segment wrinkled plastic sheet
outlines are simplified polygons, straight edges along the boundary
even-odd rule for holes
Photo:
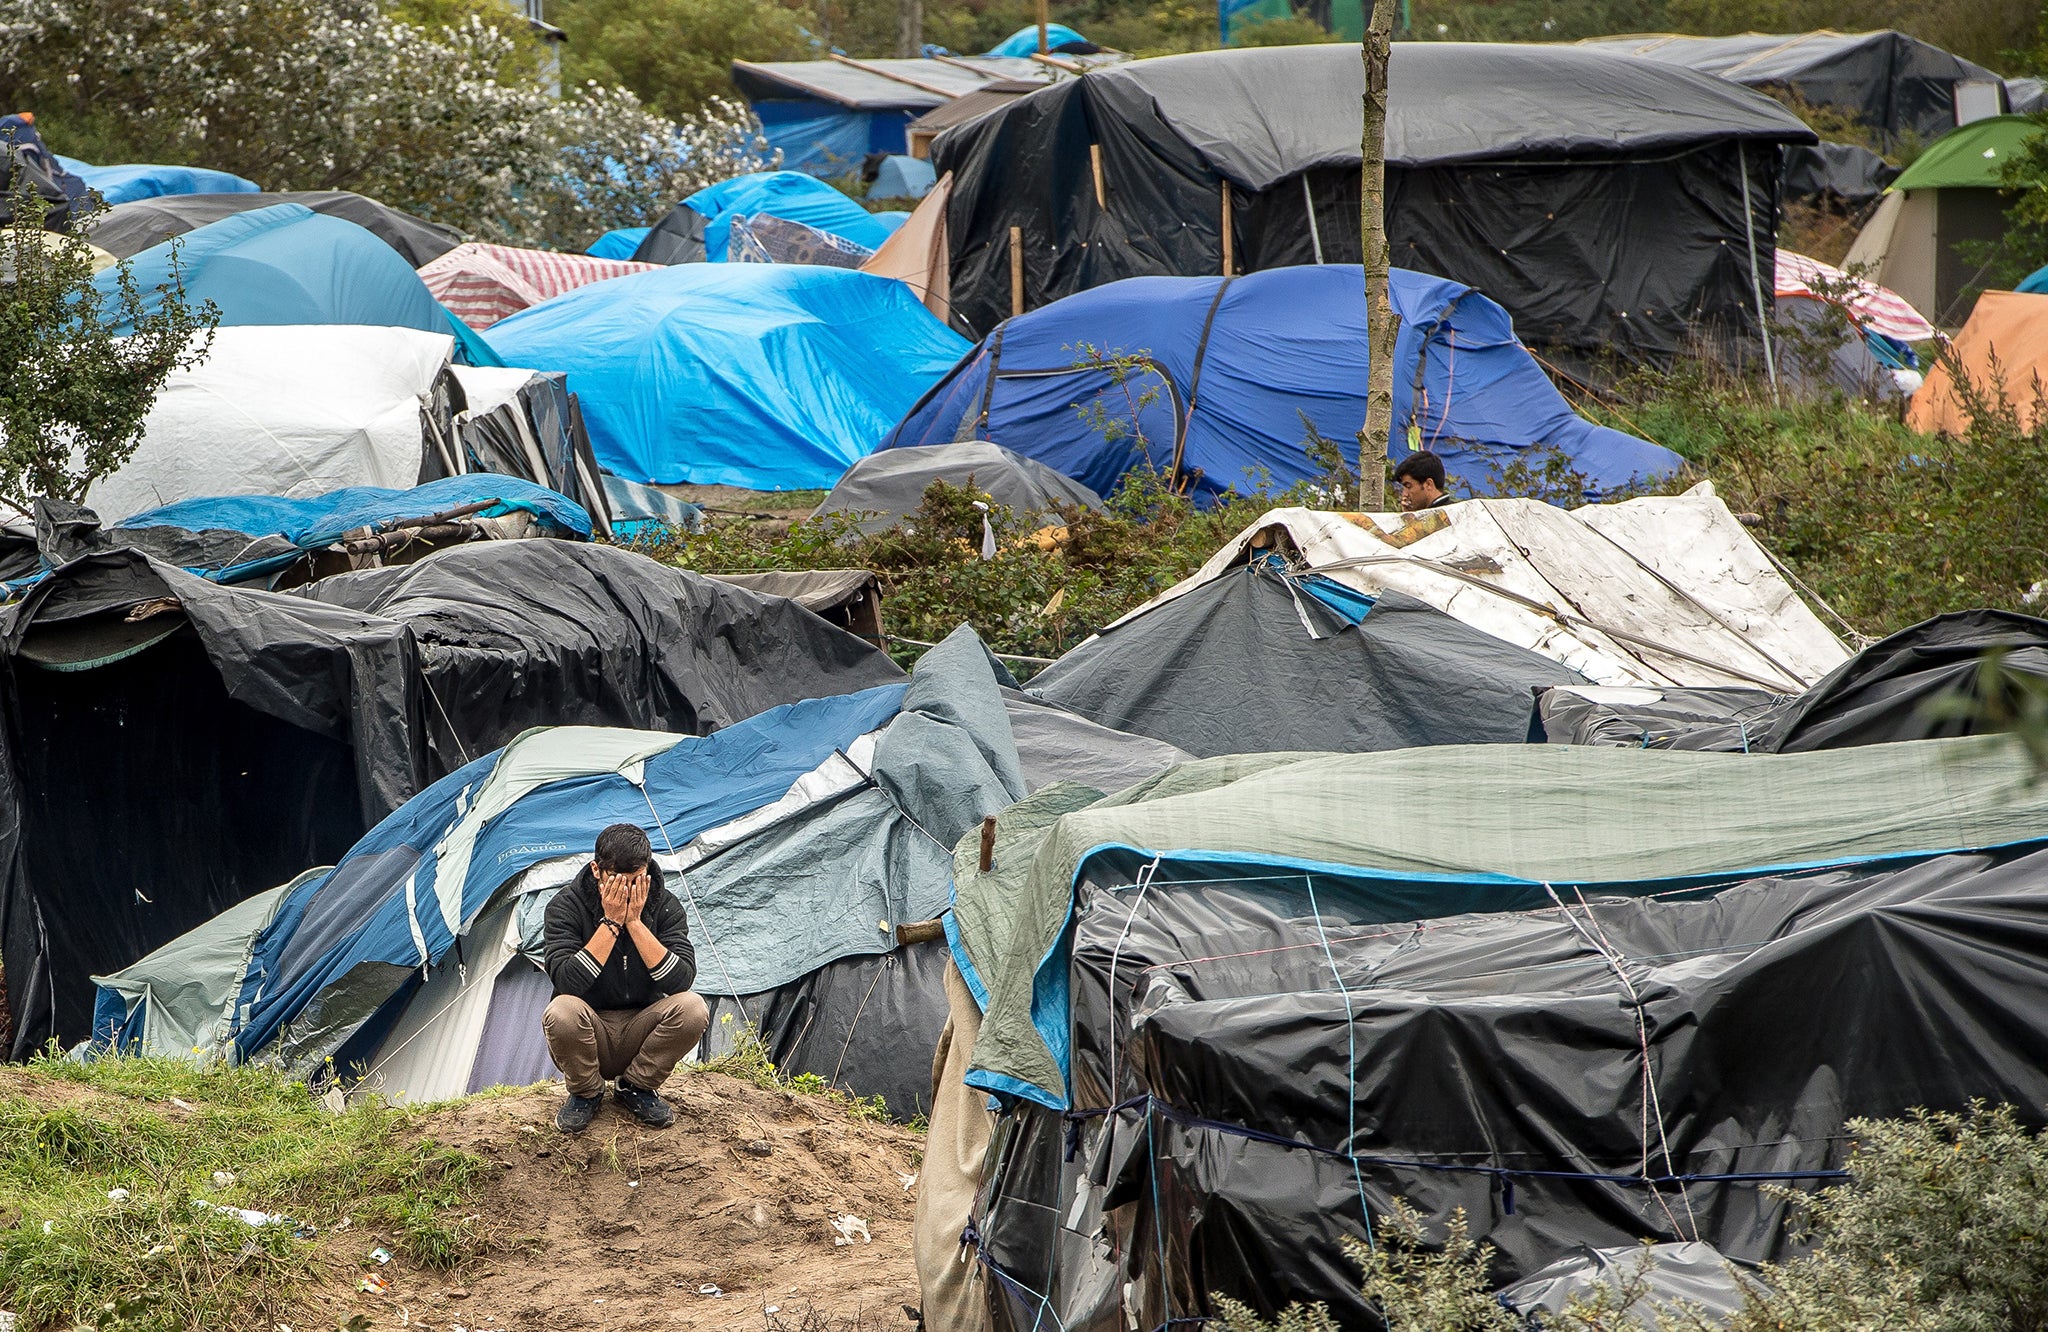
[[[2037,1109],[2048,1102],[2048,1034],[2026,1018],[2048,950],[2048,851],[2020,849],[1750,882],[1697,898],[1602,899],[1550,910],[1386,924],[1337,876],[1315,876],[1313,900],[1300,881],[1154,883],[1140,898],[1127,876],[1085,880],[1071,955],[1076,1121],[1030,1106],[1006,1115],[988,1207],[978,1223],[999,1327],[1032,1327],[1041,1295],[1069,1328],[1113,1318],[1127,1289],[1142,1328],[1209,1313],[1212,1292],[1242,1300],[1269,1316],[1291,1300],[1327,1300],[1343,1327],[1377,1327],[1339,1242],[1402,1197],[1438,1226],[1458,1207],[1499,1254],[1495,1278],[1512,1283],[1579,1249],[1697,1240],[1744,1264],[1789,1255],[1788,1204],[1759,1187],[1771,1178],[1810,1190],[1836,1178],[1848,1118],[1965,1107],[1975,1097]],[[1658,1097],[1643,1136],[1646,1051]]]

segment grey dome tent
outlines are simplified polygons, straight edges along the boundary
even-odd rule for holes
[[[981,439],[954,443],[885,449],[853,463],[816,512],[866,515],[858,523],[863,532],[880,531],[917,511],[927,488],[937,479],[987,492],[995,502],[1025,517],[1056,517],[1060,505],[1089,509],[1101,508],[1101,499],[1092,489],[1037,461]]]
[[[1676,356],[1702,333],[1745,345],[1756,338],[1773,261],[1780,147],[1817,141],[1810,130],[1770,98],[1711,76],[1587,48],[1398,42],[1390,65],[1386,209],[1394,265],[1465,282],[1506,307],[1525,343],[1588,358],[1604,352],[1652,362]],[[1132,62],[1054,84],[943,133],[933,144],[934,167],[955,177],[948,214],[953,308],[977,333],[989,333],[1011,310],[1011,228],[1021,228],[1026,309],[1089,287],[1140,274],[1195,276],[1238,270],[1361,261],[1358,210],[1363,67],[1355,45],[1319,45],[1201,52]]]
[[[283,594],[220,585],[125,550],[90,555],[54,571],[0,618],[0,686],[8,720],[0,738],[0,928],[15,1055],[88,1033],[92,975],[113,969],[308,866],[333,862],[372,825],[434,781],[539,724],[585,723],[703,735],[778,704],[902,678],[883,653],[793,604],[694,576],[612,547],[546,540],[494,542],[452,548],[414,564],[336,575]]]
[[[1318,574],[1290,572],[1271,559],[1226,572],[1208,583],[1127,618],[1076,647],[1032,681],[1032,693],[1109,726],[1164,740],[1199,756],[1314,749],[1353,752],[1442,744],[1520,743],[1532,739],[1537,691],[1585,679],[1569,667],[1476,629],[1415,598],[1388,589],[1370,598]]]
[[[349,191],[318,191],[259,192],[162,196],[116,205],[94,226],[88,240],[121,259],[235,214],[283,203],[296,203],[323,214],[339,217],[368,229],[416,269],[447,253],[462,241],[459,233]]]

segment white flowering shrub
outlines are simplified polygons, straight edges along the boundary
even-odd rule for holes
[[[576,248],[606,229],[654,222],[683,196],[708,183],[775,164],[757,123],[743,106],[718,100],[678,122],[650,113],[629,91],[588,85],[555,97],[542,84],[522,42],[478,18],[430,32],[387,17],[373,0],[0,0],[0,108],[38,111],[55,150],[66,151],[65,128],[78,126],[91,143],[117,143],[140,159],[190,163],[235,172],[271,189],[350,189],[491,241]]]

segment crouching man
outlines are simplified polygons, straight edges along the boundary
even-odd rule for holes
[[[541,1023],[551,1056],[564,1075],[569,1095],[555,1117],[559,1130],[574,1134],[589,1128],[611,1078],[617,1103],[645,1125],[659,1129],[673,1122],[673,1110],[657,1094],[679,1061],[701,1040],[709,1020],[707,1003],[689,990],[696,968],[684,907],[666,889],[642,828],[616,823],[597,836],[594,860],[550,904],[545,917],[545,958],[555,992]]]

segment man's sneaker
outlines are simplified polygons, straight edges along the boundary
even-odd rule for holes
[[[591,1097],[569,1094],[558,1110],[555,1120],[558,1130],[566,1134],[578,1134],[588,1129],[602,1103],[602,1096]]]
[[[614,1095],[618,1104],[644,1125],[653,1128],[665,1128],[672,1124],[674,1117],[672,1109],[657,1093],[639,1088],[623,1080],[616,1082]]]

